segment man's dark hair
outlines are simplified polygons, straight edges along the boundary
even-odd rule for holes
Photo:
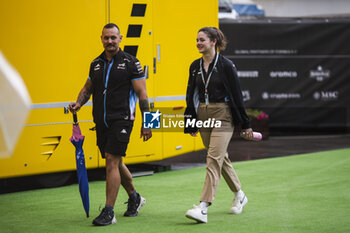
[[[120,33],[120,30],[118,26],[116,24],[112,23],[109,23],[107,24],[102,28],[105,29],[109,29],[115,27],[117,28]]]

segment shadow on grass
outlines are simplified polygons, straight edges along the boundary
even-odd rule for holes
[[[204,225],[205,223],[190,222],[183,222],[179,223],[174,224],[176,225],[188,226],[199,225]]]

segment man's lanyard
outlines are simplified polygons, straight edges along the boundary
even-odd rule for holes
[[[208,76],[207,82],[206,80],[205,82],[202,65],[202,60],[204,59],[200,59],[200,68],[202,80],[205,88],[205,101],[206,105],[209,105],[209,101],[208,88],[209,83],[212,73],[216,66],[218,59],[218,53],[216,53],[216,56],[214,64],[212,69]],[[208,67],[208,72],[209,70],[209,68],[210,64]]]

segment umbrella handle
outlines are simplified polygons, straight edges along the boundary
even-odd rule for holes
[[[76,113],[73,113],[73,118],[74,124],[78,124],[77,115]]]

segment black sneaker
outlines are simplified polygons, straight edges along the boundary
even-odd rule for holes
[[[127,210],[124,214],[124,216],[131,217],[137,216],[139,211],[144,204],[146,203],[146,199],[141,196],[141,195],[137,193],[137,197],[135,198],[131,198],[131,197],[127,200],[129,201],[124,203],[126,204],[127,202],[128,206]]]
[[[108,210],[105,208],[103,208],[99,216],[94,219],[92,223],[97,226],[106,226],[111,224],[115,224],[117,221],[114,215],[114,214],[113,210]]]

